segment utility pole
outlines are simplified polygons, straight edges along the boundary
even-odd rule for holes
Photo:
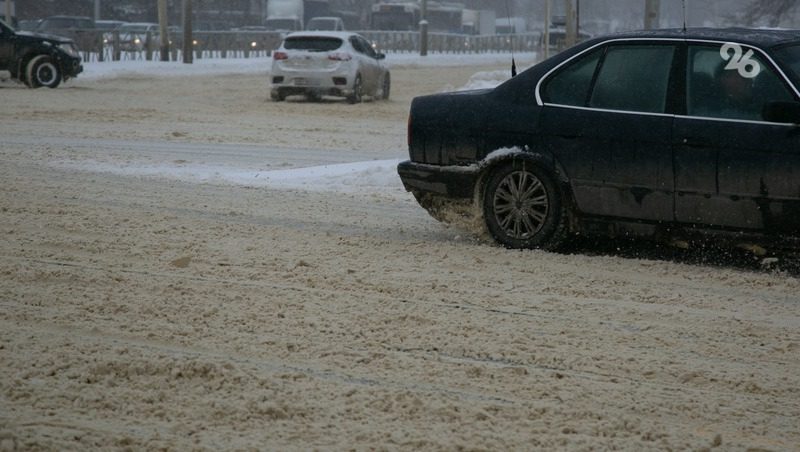
[[[12,0],[5,0],[4,4],[5,6],[4,16],[6,21],[8,24],[13,25],[12,17],[16,16],[15,15],[13,10],[12,12]]]
[[[649,30],[659,28],[660,24],[660,0],[645,0],[645,8],[644,29]]]
[[[565,0],[565,11],[566,27],[565,46],[568,48],[574,46],[577,42],[577,28],[576,24],[577,14],[577,8],[575,2],[577,0]]]
[[[95,0],[94,3],[94,20],[97,21],[101,19],[100,9],[101,4],[101,0]]]
[[[550,45],[551,7],[551,0],[545,0],[545,11],[544,32],[543,39],[544,55],[544,59],[549,59]]]
[[[419,24],[420,30],[420,56],[427,56],[428,50],[428,32],[427,9],[427,0],[421,0],[421,19]]]
[[[158,14],[160,37],[160,61],[169,61],[169,42],[167,10],[167,0],[158,0]]]
[[[192,21],[192,0],[183,0],[183,63],[188,64],[193,64],[193,48]]]

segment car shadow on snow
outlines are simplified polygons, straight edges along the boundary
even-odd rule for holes
[[[769,252],[756,245],[729,245],[708,240],[663,242],[641,239],[629,239],[577,238],[560,251],[567,254],[579,254],[593,256],[612,256],[630,259],[642,259],[664,261],[690,265],[713,267],[760,273],[781,273],[796,277],[800,276],[800,252]]]

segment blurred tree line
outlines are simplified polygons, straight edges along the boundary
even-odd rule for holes
[[[783,19],[790,14],[795,13],[800,9],[800,2],[797,0],[753,0],[745,9],[742,15],[743,19],[750,24],[766,25],[772,27],[779,27]],[[800,24],[795,24],[797,28]]]

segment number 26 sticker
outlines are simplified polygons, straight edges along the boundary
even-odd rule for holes
[[[752,59],[753,53],[752,48],[743,54],[742,48],[739,44],[733,43],[726,43],[721,47],[720,54],[723,59],[729,63],[725,66],[725,70],[737,70],[742,77],[747,78],[754,78],[760,73],[761,69],[760,64],[756,61]]]

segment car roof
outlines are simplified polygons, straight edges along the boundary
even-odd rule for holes
[[[90,17],[86,16],[80,16],[60,15],[52,15],[54,16],[49,16],[44,18],[45,20],[48,19],[75,19],[88,20],[92,20]]]
[[[362,36],[357,33],[341,31],[343,32],[329,31],[301,31],[297,32],[293,32],[287,35],[286,38],[299,37],[333,37],[342,39],[346,40],[353,36]]]
[[[159,25],[157,23],[141,22],[130,22],[122,24],[125,26],[155,26]]]
[[[644,39],[648,38],[657,39],[698,40],[729,41],[761,47],[770,47],[791,42],[800,42],[800,30],[780,29],[727,28],[690,28],[686,29],[666,29],[626,32],[608,35],[598,38],[599,42],[610,38],[619,39],[631,38]]]

